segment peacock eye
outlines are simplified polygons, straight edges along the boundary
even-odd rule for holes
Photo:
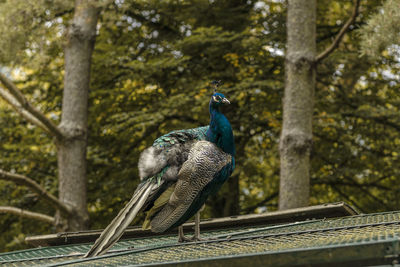
[[[221,97],[217,95],[216,98],[217,101],[221,101],[223,99]]]

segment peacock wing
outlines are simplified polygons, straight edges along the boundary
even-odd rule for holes
[[[177,222],[181,220],[183,216],[190,214],[194,214],[201,206],[204,202],[194,208],[192,204],[196,201],[206,186],[216,179],[226,179],[230,173],[221,177],[219,174],[221,170],[232,162],[232,156],[224,152],[213,143],[206,141],[197,141],[192,147],[189,153],[188,159],[184,163],[178,175],[178,179],[173,191],[170,195],[168,202],[162,208],[152,219],[150,223],[152,231],[157,232],[162,232],[176,225]],[[188,213],[189,208],[196,209]]]
[[[183,163],[187,160],[188,154],[193,144],[197,141],[206,139],[206,133],[209,127],[210,126],[200,127],[191,129],[177,130],[166,134],[156,139],[151,147],[147,148],[140,154],[138,167],[140,179],[145,180],[155,176],[165,180],[177,180],[177,175]]]
[[[162,147],[167,148],[172,146],[175,144],[179,143],[183,143],[194,140],[198,140],[197,141],[206,139],[206,134],[209,127],[210,126],[201,126],[203,127],[199,127],[190,129],[176,130],[168,133],[162,136],[157,138],[153,143],[154,148],[155,147]]]
[[[155,140],[152,146],[143,151],[139,159],[139,173],[142,181],[136,190],[131,199],[126,205],[106,228],[85,256],[90,257],[104,254],[113,244],[119,240],[125,230],[136,216],[139,211],[143,210],[150,209],[149,218],[165,205],[176,183],[178,173],[183,163],[187,160],[190,149],[196,141],[205,139],[208,126],[203,127],[174,131],[160,137]],[[147,228],[145,222],[144,228]]]

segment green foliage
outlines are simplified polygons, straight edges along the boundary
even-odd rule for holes
[[[344,200],[364,212],[370,212],[399,209],[399,187],[396,181],[398,160],[397,156],[399,132],[398,131],[399,121],[396,115],[399,107],[399,100],[398,87],[399,79],[396,75],[400,69],[394,56],[387,56],[381,61],[372,63],[365,57],[359,57],[359,36],[356,28],[363,22],[359,21],[347,36],[339,49],[319,67],[317,79],[316,107],[314,119],[314,149],[312,157],[313,170],[312,175],[313,192],[311,202],[316,203]],[[363,6],[364,11],[362,19],[368,17],[375,10],[379,1],[371,1],[369,6]],[[325,33],[319,30],[320,35]]]
[[[282,57],[271,54],[270,50],[282,48],[283,44],[278,46],[268,40],[268,36],[263,34],[264,27],[259,27],[259,23],[267,23],[269,19],[262,9],[255,10],[252,3],[225,1],[220,1],[211,7],[203,1],[192,1],[191,5],[183,4],[173,7],[157,1],[150,6],[152,11],[146,12],[149,5],[145,1],[141,7],[135,2],[126,1],[115,14],[113,8],[109,16],[107,11],[102,17],[102,28],[97,40],[94,58],[94,75],[92,87],[92,94],[97,96],[94,109],[91,114],[105,119],[100,121],[90,120],[99,131],[96,137],[94,132],[88,141],[99,147],[109,146],[101,162],[109,162],[112,158],[118,166],[112,173],[117,177],[127,177],[119,181],[133,187],[138,183],[136,168],[137,158],[141,150],[152,143],[156,137],[175,129],[190,128],[208,124],[208,101],[212,90],[208,83],[214,79],[221,79],[225,82],[222,91],[234,102],[226,111],[234,127],[238,149],[237,168],[234,182],[246,183],[247,177],[242,164],[246,159],[244,151],[248,143],[247,137],[251,134],[255,136],[251,144],[254,150],[264,154],[266,150],[260,149],[259,144],[266,146],[260,136],[261,132],[270,143],[276,142],[279,132],[278,128],[269,127],[265,133],[265,127],[271,119],[271,126],[279,124],[274,115],[280,116],[280,89],[282,85]],[[96,204],[93,211],[101,207],[111,206],[108,199],[104,199],[104,192],[95,188],[101,184],[117,194],[119,201],[129,199],[131,192],[124,190],[124,186],[116,185],[123,190],[116,189],[115,181],[105,179],[97,174],[90,182],[91,197],[96,197],[89,202]],[[220,198],[214,199],[207,212],[208,216],[218,216],[230,214],[226,200],[240,197],[226,186]],[[210,25],[210,20],[204,20],[205,15],[221,18]],[[144,24],[137,25],[127,18],[127,14]],[[259,119],[253,126],[243,122],[255,119]],[[263,108],[265,102],[274,102],[269,108]],[[187,12],[194,13],[191,17],[181,15]],[[104,90],[105,84],[115,90]],[[113,106],[111,110],[105,110],[104,106]],[[107,25],[111,25],[116,30],[111,31]],[[112,209],[111,218],[118,209]],[[244,23],[237,24],[239,17]],[[192,12],[193,6],[196,6],[196,13]],[[265,176],[261,175],[260,181],[265,180]],[[134,14],[132,10],[143,10]],[[241,16],[235,16],[239,9]],[[93,222],[102,222],[96,218]],[[130,146],[119,146],[124,143]],[[238,202],[230,204],[238,206]],[[97,149],[96,157],[100,156]],[[97,165],[95,169],[100,171]]]
[[[63,40],[62,36],[66,29],[62,15],[71,12],[73,7],[73,1],[69,0],[57,0],[53,1],[45,0],[32,1],[16,0],[8,0],[0,3],[0,34],[2,37],[0,40],[0,62],[5,63],[23,64],[24,67],[39,68],[47,63],[45,62],[50,60],[54,50],[58,50]],[[31,58],[28,62],[27,58]]]
[[[400,44],[400,8],[399,10],[400,0],[386,0],[382,7],[377,10],[377,12],[370,17],[367,22],[360,30],[362,40],[361,45],[361,51],[366,54],[376,59],[380,56],[382,52],[387,53],[388,51],[398,56],[400,56],[398,49]]]
[[[55,147],[43,133],[40,129],[34,128],[26,123],[14,112],[1,106],[0,113],[0,149],[0,165],[3,169],[13,172],[20,173],[32,178],[51,193],[56,194],[56,168]],[[54,230],[52,226],[41,223],[20,218],[13,215],[8,215],[0,214],[0,227],[2,233],[0,236],[0,249],[4,251],[26,248],[24,238],[27,234],[31,235],[45,233]],[[46,213],[55,212],[35,194],[25,188],[6,181],[0,181],[0,205],[17,207],[38,212]]]
[[[208,124],[208,103],[212,90],[208,82],[215,79],[223,80],[222,91],[233,103],[224,110],[233,126],[237,150],[237,169],[218,195],[210,200],[203,216],[208,217],[258,212],[276,209],[279,184],[279,156],[278,145],[282,119],[281,102],[284,84],[285,6],[281,1],[198,0],[184,1],[140,1],[126,0],[113,2],[103,6],[93,59],[90,97],[88,149],[88,204],[92,229],[105,227],[129,199],[138,183],[137,163],[140,152],[158,137],[172,130],[197,127]],[[336,51],[318,66],[314,124],[314,146],[312,154],[312,204],[345,200],[365,212],[399,209],[400,188],[396,180],[399,170],[400,122],[397,115],[400,103],[399,93],[398,63],[393,55],[387,55],[379,61],[372,62],[359,56],[360,36],[356,31],[379,6],[381,1],[363,1],[362,15]],[[0,65],[18,69],[14,74],[24,94],[49,117],[58,122],[61,111],[61,99],[63,83],[63,70],[62,35],[71,15],[71,1],[52,4],[45,0],[23,5],[26,1],[13,1],[0,2],[0,21],[32,9],[37,10],[24,20],[17,21],[14,27],[0,25]],[[0,167],[30,176],[53,193],[57,194],[56,149],[51,139],[35,127],[26,123],[0,100]],[[317,27],[319,52],[325,49],[349,16],[352,6],[351,1],[324,1],[319,1]],[[47,226],[8,215],[0,215],[0,222],[0,250],[20,249],[21,234],[49,233],[53,230]],[[0,205],[12,205],[52,215],[54,211],[27,189],[5,182],[0,182]],[[45,28],[47,21],[57,21],[50,27]],[[48,40],[44,46],[39,45],[42,40]],[[9,46],[15,35],[15,45]]]

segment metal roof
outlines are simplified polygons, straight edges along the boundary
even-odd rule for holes
[[[208,230],[202,233],[202,237],[211,237],[215,239],[206,241],[187,243],[178,243],[176,234],[125,239],[118,242],[107,255],[82,260],[81,256],[88,250],[90,244],[67,245],[55,247],[40,248],[0,254],[0,265],[13,266],[142,266],[164,265],[169,266],[287,266],[373,266],[387,264],[395,264],[399,260],[400,248],[399,242],[400,228],[400,211],[382,213],[357,215],[339,218],[317,219],[274,225],[248,225],[237,228]]]
[[[201,225],[201,230],[217,230],[223,228],[235,228],[260,225],[268,225],[300,221],[308,219],[312,219],[340,217],[359,214],[354,208],[343,202],[339,202],[298,208],[280,211],[276,211],[258,214],[241,215],[221,218],[217,218],[202,220]],[[46,235],[27,237],[26,241],[35,246],[48,246],[72,244],[94,242],[103,230],[89,230],[91,231],[70,232],[66,232]],[[143,231],[140,227],[131,227],[126,230],[122,238],[145,237],[169,234],[167,233],[157,234],[147,230]],[[192,231],[195,223],[184,223],[184,231]],[[168,233],[176,233],[176,231],[172,231]]]

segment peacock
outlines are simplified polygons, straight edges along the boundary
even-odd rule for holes
[[[209,196],[215,194],[232,173],[235,167],[235,149],[234,138],[231,125],[225,115],[221,113],[220,107],[230,103],[222,93],[217,92],[218,82],[214,82],[215,88],[209,103],[210,125],[202,127],[173,131],[158,138],[154,141],[153,145],[142,152],[139,158],[138,168],[141,181],[130,200],[126,205],[105,229],[84,257],[91,257],[104,254],[122,235],[125,230],[140,211],[147,212],[143,225],[143,229],[150,229],[154,232],[163,232],[178,227],[178,241],[189,241],[184,237],[182,224],[195,215],[195,231],[192,240],[200,240],[200,218],[199,211]]]

